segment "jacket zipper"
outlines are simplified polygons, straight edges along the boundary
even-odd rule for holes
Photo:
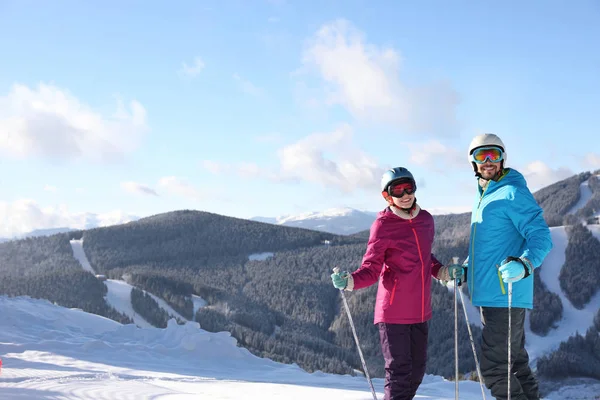
[[[391,304],[392,306],[395,295],[397,282],[397,278],[395,278],[391,296],[390,299],[390,306]]]
[[[471,265],[470,269],[471,277],[470,281],[472,286],[470,289],[471,289],[471,298],[473,299],[475,298],[475,294],[474,290],[475,286],[474,281],[474,265],[475,267],[474,258],[474,249],[475,237],[477,225],[476,224],[473,228],[473,238],[471,248],[471,255],[470,259],[471,261]],[[477,208],[477,212],[479,215],[479,211],[483,197],[489,185],[489,183],[484,190],[483,188],[483,190],[479,200]]]

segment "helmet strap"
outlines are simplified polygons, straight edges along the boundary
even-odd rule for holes
[[[407,208],[403,208],[399,207],[394,203],[393,198],[394,197],[390,196],[387,192],[382,192],[382,195],[387,202],[390,207],[394,207],[399,210],[409,215],[412,215],[416,208],[417,202],[416,195],[415,197],[411,206],[411,207]]]
[[[390,204],[390,206],[394,207],[409,215],[413,215],[412,214],[416,208],[417,201],[416,197],[415,197],[411,206],[412,207],[407,208],[403,208],[399,207],[392,201]]]

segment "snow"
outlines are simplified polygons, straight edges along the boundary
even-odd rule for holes
[[[551,329],[547,336],[539,336],[531,333],[528,323],[526,332],[527,342],[527,348],[532,361],[556,349],[560,342],[577,333],[584,334],[592,326],[594,317],[600,308],[600,290],[595,294],[582,310],[576,309],[561,290],[558,277],[565,260],[565,250],[568,243],[568,236],[564,227],[552,227],[550,230],[554,247],[546,258],[540,270],[540,277],[549,291],[559,296],[563,306],[563,318],[557,322],[557,329]],[[600,239],[600,231],[592,226],[588,226],[596,238]]]
[[[295,365],[282,364],[254,356],[245,349],[238,346],[228,332],[210,333],[200,329],[197,323],[178,324],[171,320],[167,328],[139,328],[134,325],[122,325],[102,317],[53,305],[47,301],[26,297],[10,298],[0,295],[0,351],[3,363],[0,387],[3,399],[46,399],[55,398],[84,399],[186,399],[208,398],[216,400],[240,398],[268,400],[285,398],[306,399],[308,395],[313,400],[334,398],[352,400],[372,398],[366,378],[320,373],[307,373]],[[418,399],[451,399],[454,395],[454,384],[439,377],[427,376],[419,392]],[[460,383],[461,397],[467,400],[481,398],[479,385],[475,382],[465,381]],[[383,380],[373,379],[379,399],[383,398]]]
[[[153,326],[145,320],[145,319],[134,311],[131,302],[131,293],[133,286],[123,281],[119,280],[108,279],[104,282],[108,290],[105,298],[108,304],[118,311],[126,315],[132,319],[137,326],[144,328],[149,328]],[[83,248],[83,239],[70,241],[73,251],[74,256],[80,263],[83,269],[94,274],[94,270],[88,260]],[[152,297],[157,303],[171,318],[175,318],[183,321],[188,320],[172,308],[167,302],[151,293],[143,291]],[[194,306],[194,315],[199,308],[205,306],[207,302],[195,295],[192,299]]]
[[[133,308],[131,302],[131,294],[132,286],[123,281],[113,280],[108,280],[104,282],[108,289],[108,291],[105,297],[107,303],[115,309],[131,318],[137,326],[144,328],[149,328],[153,326],[146,321],[143,317],[136,313]]]
[[[257,217],[251,218],[254,220],[279,225],[309,229],[336,234],[345,235],[353,234],[359,232],[369,229],[376,217],[377,212],[361,211],[347,207],[343,208],[333,208],[318,212],[309,212],[293,215],[286,215],[273,218]]]
[[[196,295],[192,295],[193,308],[194,312],[194,316],[195,316],[199,309],[204,307],[207,306],[207,302],[203,299],[200,297]]]
[[[250,400],[311,399],[367,400],[372,398],[368,383],[364,377],[320,373],[308,373],[295,365],[282,364],[254,356],[244,348],[238,347],[228,332],[209,333],[203,330],[193,321],[180,326],[172,319],[166,329],[140,328],[132,324],[123,325],[108,319],[81,311],[56,306],[47,301],[24,297],[10,298],[0,295],[0,353],[3,363],[0,379],[0,391],[3,399],[84,399],[88,400],[157,399],[182,400],[204,398],[213,400],[246,399]],[[416,399],[430,399],[449,400],[454,398],[454,383],[440,377],[427,375],[419,389]],[[593,399],[600,385],[586,384],[573,389],[563,388],[555,395],[549,395],[544,400],[573,399]],[[471,381],[460,381],[460,399],[473,400],[482,398],[479,384]],[[383,379],[375,378],[373,382],[379,399],[383,399]],[[486,390],[486,397],[491,399],[490,393]]]
[[[310,212],[302,213],[295,215],[282,216],[276,218],[278,224],[284,224],[288,222],[299,221],[314,219],[323,219],[339,217],[345,217],[357,212],[359,211],[350,208],[333,208],[318,212]]]
[[[274,253],[270,252],[264,252],[262,253],[258,253],[252,254],[247,258],[251,261],[263,261],[274,255]]]
[[[84,270],[91,272],[92,274],[96,274],[95,273],[92,267],[87,258],[83,249],[83,239],[78,240],[72,239],[70,242],[73,252],[74,257],[79,261],[82,266]]]
[[[569,210],[568,214],[574,214],[580,209],[584,207],[592,196],[592,193],[590,188],[589,187],[589,182],[587,179],[586,181],[581,183],[580,188],[580,197],[577,203],[573,206],[571,210]]]

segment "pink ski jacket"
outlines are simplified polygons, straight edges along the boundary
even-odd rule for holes
[[[431,276],[436,277],[439,270],[442,265],[431,252],[434,239],[434,220],[430,213],[421,209],[414,218],[404,219],[398,216],[389,207],[379,213],[371,227],[369,239],[361,267],[352,273],[354,284],[354,290],[370,286],[379,280],[374,316],[374,324],[381,322],[387,323],[408,324],[425,322],[431,318]]]

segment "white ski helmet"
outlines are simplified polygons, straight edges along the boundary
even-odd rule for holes
[[[471,156],[474,150],[480,147],[493,146],[499,147],[503,153],[503,158],[501,167],[504,168],[507,157],[505,146],[501,139],[497,135],[490,133],[486,133],[474,137],[469,145],[468,160],[472,165],[476,174],[477,174],[477,165],[472,161]]]

